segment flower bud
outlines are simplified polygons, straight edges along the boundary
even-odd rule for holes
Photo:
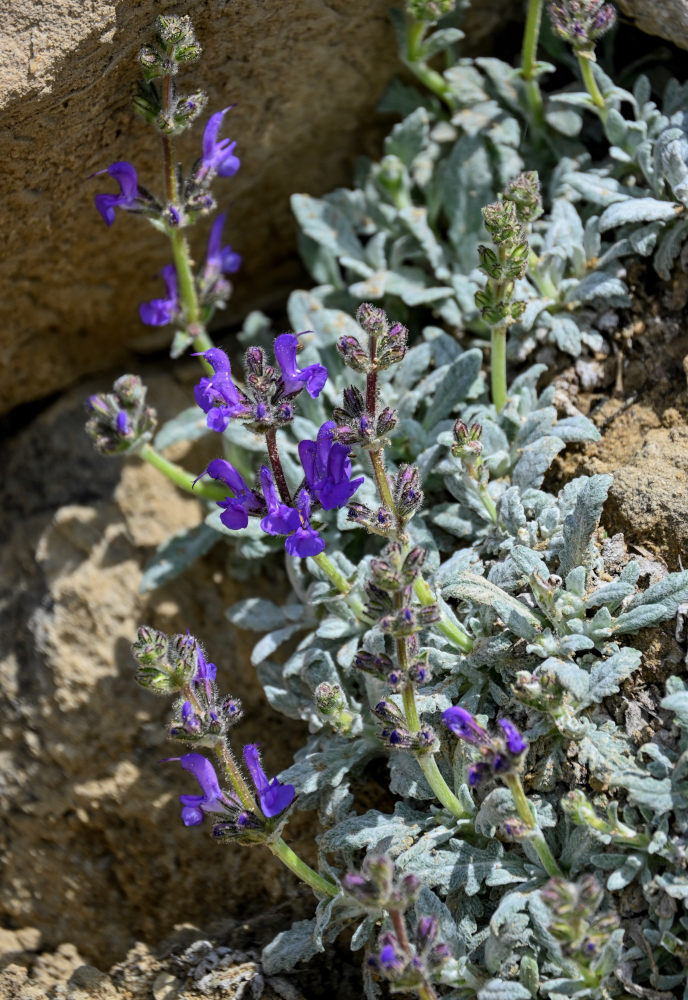
[[[356,371],[366,373],[370,370],[370,360],[368,355],[356,337],[347,335],[340,338],[337,342],[337,349],[346,365]]]
[[[456,0],[406,0],[406,5],[408,13],[417,21],[428,23],[434,23],[454,9]]]
[[[387,332],[389,325],[386,314],[383,309],[370,303],[362,303],[358,308],[356,314],[356,321],[370,336],[377,339]]]
[[[502,197],[515,205],[519,221],[523,224],[529,224],[542,215],[543,207],[539,177],[537,171],[528,171],[520,174],[509,183]]]
[[[394,478],[392,490],[396,511],[403,521],[409,520],[422,504],[424,496],[420,484],[419,470],[417,466],[403,464]]]

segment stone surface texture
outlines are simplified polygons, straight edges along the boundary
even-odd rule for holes
[[[0,299],[0,413],[65,387],[78,376],[121,363],[146,332],[138,317],[138,302],[158,296],[163,289],[156,275],[169,258],[164,239],[141,219],[120,215],[108,231],[92,205],[95,192],[118,189],[108,177],[88,178],[118,159],[135,163],[141,183],[153,190],[160,189],[160,159],[157,135],[129,108],[138,75],[137,54],[157,14],[180,9],[178,3],[122,0],[44,0],[39,18],[34,0],[15,0],[5,6],[0,52],[2,131],[0,135],[0,160],[4,166],[4,193],[0,214],[4,243],[0,264],[0,286],[13,291]],[[297,191],[319,194],[350,181],[355,156],[378,149],[385,122],[375,116],[375,106],[389,78],[400,69],[386,0],[191,0],[182,7],[191,14],[204,50],[203,60],[180,76],[180,86],[203,87],[209,94],[208,114],[235,102],[225,121],[226,134],[236,139],[243,167],[234,178],[216,183],[218,203],[231,209],[225,235],[245,257],[227,317],[237,319],[248,307],[277,303],[300,273],[288,196]],[[472,45],[479,44],[505,8],[505,0],[480,0],[467,30]],[[201,121],[179,143],[179,159],[190,165],[200,153]],[[199,261],[204,251],[207,224],[192,232],[192,246]]]
[[[638,28],[651,35],[657,35],[683,48],[688,48],[688,0],[617,0],[621,13],[632,19]]]
[[[186,576],[146,596],[138,593],[141,570],[157,544],[171,532],[196,524],[204,514],[197,500],[179,492],[147,464],[97,457],[83,431],[83,397],[95,385],[77,387],[2,447],[1,462],[7,474],[0,551],[0,634],[12,640],[0,649],[1,728],[0,737],[2,879],[0,925],[22,929],[10,941],[0,937],[0,951],[7,955],[55,948],[67,941],[83,959],[106,969],[138,938],[158,943],[179,921],[250,915],[284,902],[292,913],[312,902],[289,872],[263,852],[237,847],[221,848],[210,840],[210,827],[185,829],[180,821],[178,794],[195,792],[195,781],[176,763],[160,763],[161,759],[184,751],[164,736],[169,699],[154,697],[134,684],[130,646],[139,624],[147,623],[173,633],[190,629],[202,639],[210,659],[217,663],[220,687],[243,700],[246,713],[234,743],[262,743],[267,771],[275,773],[291,763],[301,728],[270,711],[249,661],[250,646],[223,617],[226,607],[241,597],[245,586],[224,574],[227,546],[220,544]],[[189,402],[190,386],[181,387],[171,376],[148,375],[151,401],[167,415]],[[275,595],[285,583],[279,565],[261,585]],[[305,829],[304,814],[298,814],[288,836],[297,842]],[[188,467],[200,472],[208,457],[195,457]],[[250,580],[251,590],[261,589],[260,580]]]

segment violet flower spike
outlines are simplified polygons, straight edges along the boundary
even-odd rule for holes
[[[286,539],[285,546],[287,553],[294,557],[303,558],[315,556],[321,553],[325,548],[325,542],[316,530],[310,524],[310,501],[307,491],[301,490],[297,502],[300,524],[296,531],[290,537]]]
[[[217,137],[224,115],[234,106],[231,105],[211,116],[205,128],[202,143],[202,158],[200,171],[202,178],[210,173],[225,177],[230,177],[236,174],[240,167],[240,159],[233,153],[237,142],[226,139],[218,141]]]
[[[470,712],[459,706],[453,706],[442,713],[442,721],[456,736],[476,746],[491,746],[492,742],[488,734],[476,721]]]
[[[116,214],[114,209],[119,208],[126,210],[136,207],[139,195],[137,173],[133,165],[126,161],[117,161],[109,167],[95,173],[90,176],[98,176],[106,172],[116,180],[120,187],[120,194],[99,194],[95,196],[95,206],[108,227],[114,222]]]
[[[197,404],[207,415],[207,427],[220,433],[225,430],[231,418],[247,416],[251,411],[244,396],[232,381],[230,361],[225,352],[218,348],[212,348],[201,354],[214,370],[212,377],[202,377],[200,383],[193,389]]]
[[[266,818],[274,818],[284,811],[293,801],[295,794],[294,786],[290,784],[281,784],[276,776],[270,782],[261,766],[257,744],[249,744],[244,747],[244,759],[257,792],[261,809]]]
[[[277,337],[274,344],[274,354],[282,373],[285,393],[289,395],[300,392],[304,387],[312,399],[318,397],[328,377],[327,369],[322,365],[315,363],[301,370],[296,366],[296,356],[298,345],[298,339],[294,334],[286,333]]]
[[[337,509],[344,506],[364,481],[364,476],[351,481],[351,465],[348,446],[333,441],[333,432],[336,426],[333,421],[327,421],[319,429],[316,441],[306,440],[299,443],[298,449],[305,476],[306,485],[309,491],[321,504],[324,510]]]
[[[218,507],[223,509],[220,519],[225,526],[231,530],[238,530],[247,526],[249,513],[260,513],[264,508],[263,502],[257,493],[249,488],[240,474],[231,463],[223,459],[215,459],[209,463],[206,473],[212,478],[224,482],[235,495],[217,503]]]
[[[174,264],[167,264],[160,273],[166,285],[168,297],[155,299],[142,303],[139,307],[139,314],[143,323],[153,326],[160,326],[168,324],[174,321],[180,313],[177,285],[177,273]]]
[[[517,728],[507,719],[499,719],[498,724],[504,733],[506,740],[507,747],[510,753],[514,755],[518,755],[522,753],[526,750],[528,745],[521,735]]]
[[[177,758],[166,758],[167,761],[178,760],[184,769],[190,772],[195,777],[202,789],[202,795],[180,795],[180,801],[182,805],[181,817],[185,826],[194,826],[203,823],[204,813],[219,812],[225,812],[226,804],[231,804],[221,790],[215,771],[211,762],[201,754],[190,753]]]
[[[221,213],[214,222],[210,233],[206,258],[205,271],[206,280],[211,280],[218,277],[222,274],[232,274],[238,271],[242,262],[241,256],[228,244],[222,246],[222,230],[228,213]]]
[[[299,513],[293,508],[281,502],[271,472],[266,466],[262,466],[260,472],[260,478],[268,513],[261,521],[261,529],[270,535],[284,535],[296,531],[300,524]]]

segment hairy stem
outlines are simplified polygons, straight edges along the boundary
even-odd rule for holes
[[[606,104],[603,96],[599,88],[593,72],[592,61],[581,54],[577,54],[578,63],[585,86],[595,106],[600,113],[600,117],[604,120],[606,116]]]
[[[165,458],[151,445],[146,442],[137,453],[139,457],[146,461],[162,473],[179,488],[199,498],[217,501],[226,499],[228,490],[224,487],[207,484],[200,481],[194,485],[194,476],[175,463]]]
[[[396,516],[396,510],[385,468],[382,453],[381,451],[370,451],[369,453],[379,495],[383,505],[392,514]]]
[[[267,845],[273,854],[302,881],[308,885],[317,893],[332,897],[336,896],[339,891],[338,887],[332,882],[322,877],[301,859],[286,843],[283,839],[279,838],[278,840],[269,842]]]
[[[529,0],[528,9],[523,39],[521,76],[525,82],[527,97],[535,123],[541,128],[544,124],[543,100],[536,74],[537,48],[542,12],[543,0]]]
[[[490,361],[492,398],[498,414],[507,403],[506,357],[506,347],[507,331],[505,326],[494,326],[491,332],[491,356]]]
[[[266,442],[270,463],[281,499],[286,505],[291,505],[292,501],[282,465],[276,438],[276,428],[272,427],[266,432]]]
[[[468,653],[473,649],[473,640],[457,623],[451,622],[440,608],[442,616],[439,622],[434,626],[455,646],[463,652]],[[422,605],[426,607],[435,603],[436,598],[426,580],[419,573],[414,583],[414,593]]]
[[[192,334],[194,352],[203,353],[214,346],[206,331],[202,319],[195,281],[193,275],[191,259],[188,243],[180,228],[168,226],[167,232],[170,242],[177,274],[179,300],[186,318],[188,332]],[[175,158],[174,138],[170,135],[162,134],[163,163],[166,199],[168,205],[178,206],[179,196]],[[174,97],[174,87],[172,77],[167,75],[163,80],[163,113],[170,113]],[[202,363],[208,374],[212,374],[213,368],[203,358]]]
[[[511,774],[504,779],[507,786],[511,792],[519,817],[528,828],[533,831],[530,841],[535,849],[544,868],[551,877],[561,877],[563,873],[553,856],[541,830],[538,828],[533,810],[525,794],[520,778],[517,774]]]

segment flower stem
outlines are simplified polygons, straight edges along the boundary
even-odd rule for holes
[[[276,428],[272,427],[266,432],[266,442],[270,463],[281,499],[286,505],[291,505],[292,501],[280,457],[276,437]]]
[[[198,482],[194,487],[194,476],[175,463],[165,459],[152,445],[145,443],[137,453],[139,457],[146,461],[162,473],[179,488],[199,498],[215,501],[226,499],[227,493],[226,488]]]
[[[543,102],[536,71],[537,47],[540,28],[543,0],[529,0],[528,10],[523,38],[521,75],[526,85],[526,95],[536,124],[541,128],[544,124],[544,117]]]
[[[269,841],[267,845],[273,854],[300,879],[307,884],[317,893],[332,897],[336,896],[340,890],[335,884],[319,875],[299,857],[286,843],[284,839],[280,838],[274,841]]]
[[[180,228],[168,226],[167,232],[169,237],[177,275],[179,290],[179,300],[186,318],[188,332],[193,335],[193,347],[196,352],[203,353],[214,346],[206,331],[201,315],[196,286],[192,270],[190,253],[187,241]],[[164,178],[166,198],[168,205],[178,206],[179,199],[173,135],[162,134],[162,141]],[[163,78],[163,112],[170,112],[174,96],[174,87],[172,77],[168,75]],[[212,374],[212,367],[202,358],[202,365],[208,374]]]
[[[449,620],[441,608],[442,617],[435,626],[449,641],[463,652],[468,653],[473,649],[473,640],[458,624]],[[427,607],[435,603],[435,598],[427,581],[419,573],[414,583],[414,593],[422,605]]]
[[[507,401],[506,358],[506,346],[507,332],[505,326],[493,326],[491,333],[491,357],[490,361],[491,373],[491,385],[492,397],[497,413],[501,412]]]
[[[544,868],[551,877],[561,877],[563,874],[552,854],[542,832],[537,825],[534,812],[525,794],[520,778],[517,774],[510,774],[503,779],[511,792],[519,817],[528,828],[533,831],[530,841],[533,845]]]
[[[599,88],[592,69],[592,61],[579,53],[578,52],[577,58],[584,84],[595,106],[598,110],[602,119],[606,118],[606,104],[603,96]]]
[[[326,554],[323,552],[315,556],[311,557],[321,570],[330,580],[339,592],[346,596],[349,606],[358,618],[363,611],[363,604],[358,597],[351,593],[351,586],[343,575],[331,561]]]
[[[417,22],[409,18],[407,22],[406,33],[406,52],[404,61],[411,70],[423,84],[445,102],[449,109],[453,110],[451,99],[451,89],[442,75],[428,66],[422,55],[422,44],[427,26],[422,22]]]
[[[370,451],[369,453],[379,495],[384,506],[394,515],[396,511],[387,476],[381,451]]]

